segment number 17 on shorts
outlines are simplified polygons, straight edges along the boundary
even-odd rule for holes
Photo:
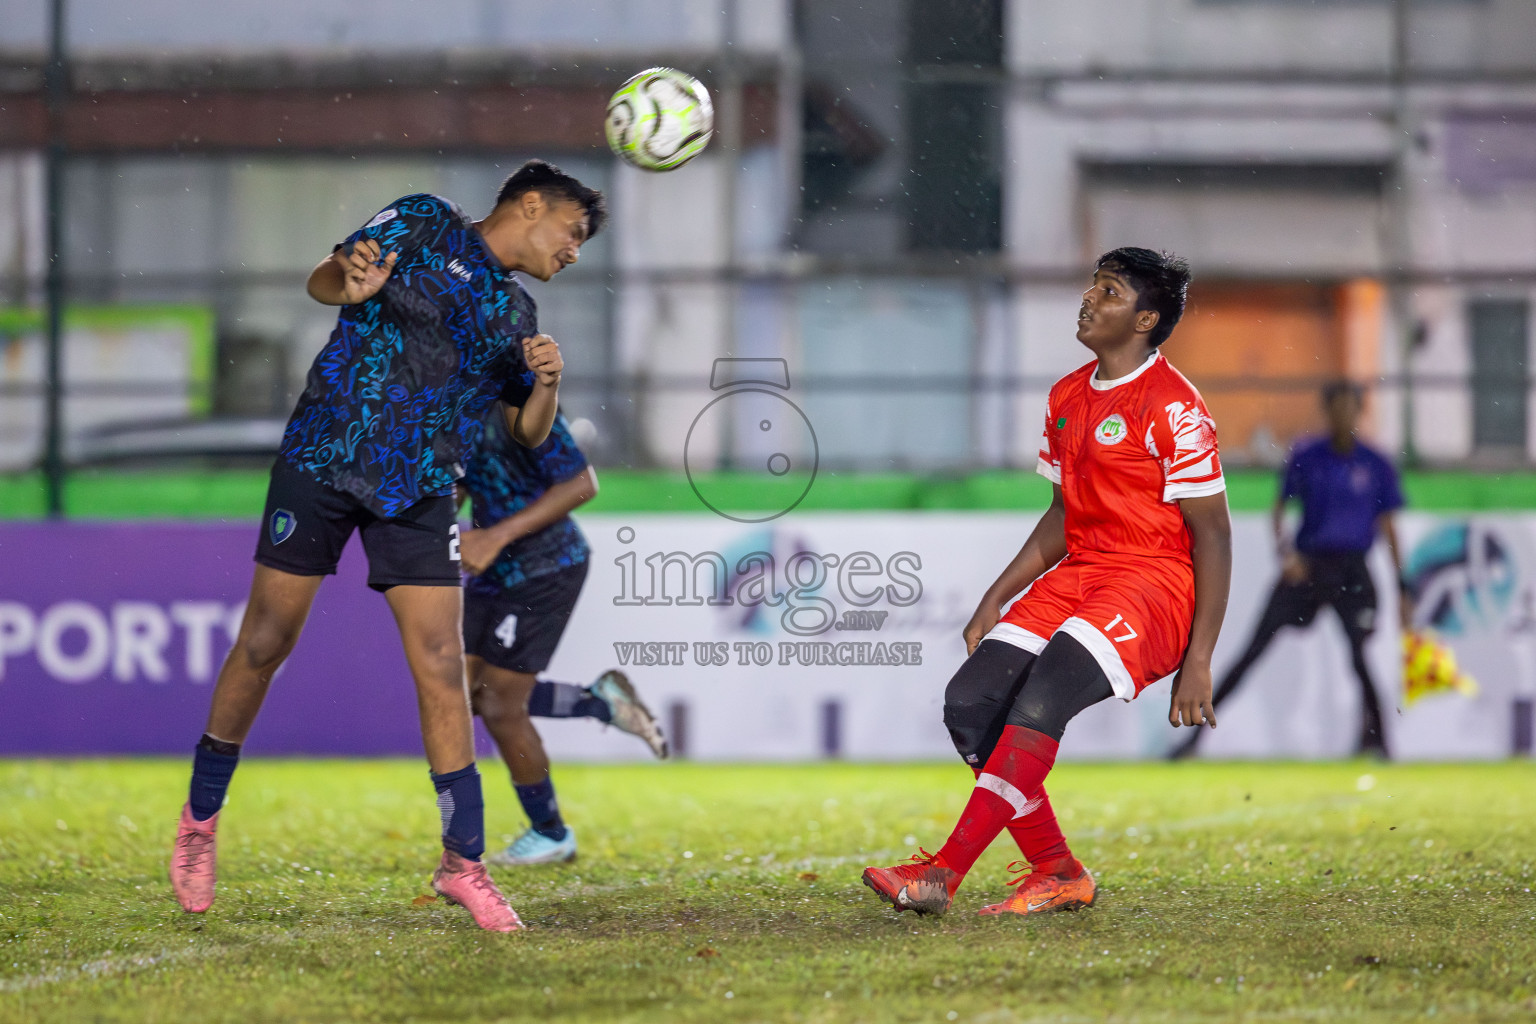
[[[1117,614],[1111,621],[1102,627],[1104,633],[1115,643],[1123,643],[1136,638],[1138,634],[1125,619],[1123,615]]]

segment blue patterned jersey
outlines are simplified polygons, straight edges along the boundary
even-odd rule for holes
[[[471,220],[459,207],[439,197],[421,194],[404,197],[387,207],[341,245],[346,246],[365,238],[377,240],[383,256],[399,253],[392,274],[377,294],[361,304],[343,306],[329,341],[315,359],[279,449],[286,461],[323,483],[351,495],[382,517],[396,516],[423,498],[451,494],[465,453],[497,396],[521,406],[532,389],[520,342],[538,331],[533,299],[488,250]]]
[[[588,461],[572,437],[563,415],[558,415],[545,442],[530,449],[513,440],[498,406],[486,421],[484,430],[471,451],[462,483],[471,496],[475,528],[492,526],[534,503],[552,486],[573,479],[588,468]],[[588,560],[589,546],[572,518],[567,516],[508,545],[482,575],[470,578],[469,589],[490,595],[529,580]]]

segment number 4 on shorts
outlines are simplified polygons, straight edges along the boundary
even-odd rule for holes
[[[1125,621],[1123,615],[1117,614],[1114,619],[1103,627],[1104,633],[1109,634],[1112,629],[1119,625],[1123,624],[1126,632],[1120,636],[1110,636],[1115,643],[1123,643],[1138,636],[1129,623]]]
[[[495,637],[500,641],[503,647],[510,649],[513,645],[516,634],[517,617],[508,613],[494,632]]]

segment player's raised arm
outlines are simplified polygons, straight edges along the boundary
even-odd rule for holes
[[[1175,726],[1216,725],[1212,695],[1211,659],[1224,617],[1229,594],[1232,559],[1231,548],[1231,526],[1225,491],[1215,494],[1179,500],[1180,511],[1190,534],[1195,596],[1189,642],[1182,665],[1174,681],[1169,720]]]
[[[547,438],[558,411],[558,387],[563,367],[563,361],[557,345],[551,337],[540,334],[525,339],[523,343],[525,358],[534,378],[532,389],[519,406],[507,405],[505,411],[507,425],[514,440],[526,447],[536,447]]]
[[[380,258],[381,249],[377,241],[364,237],[351,246],[343,245],[319,263],[310,274],[307,285],[307,293],[318,302],[328,305],[353,305],[363,302],[378,293],[392,272],[399,255],[395,250]]]
[[[963,633],[968,655],[973,653],[983,638],[999,622],[1002,606],[1065,556],[1067,549],[1065,533],[1065,506],[1061,487],[1054,484],[1052,502],[1014,558],[985,593]]]
[[[489,527],[466,531],[461,536],[461,563],[474,576],[485,571],[508,545],[521,538],[533,534],[558,521],[595,496],[598,491],[597,475],[593,467],[589,466],[574,477],[553,485],[527,507]]]

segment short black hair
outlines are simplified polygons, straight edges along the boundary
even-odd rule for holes
[[[1327,382],[1321,389],[1321,401],[1326,408],[1337,398],[1344,395],[1348,395],[1354,399],[1357,405],[1364,406],[1365,388],[1357,382],[1343,378]]]
[[[595,236],[607,220],[606,200],[601,192],[585,185],[556,166],[540,159],[530,159],[504,180],[496,196],[496,205],[516,199],[528,192],[537,192],[547,197],[556,197],[577,203],[585,209],[588,217],[588,238]]]
[[[1192,274],[1188,262],[1174,254],[1137,247],[1120,247],[1105,253],[1096,261],[1096,270],[1112,270],[1124,278],[1137,292],[1137,311],[1157,311],[1159,318],[1148,339],[1152,347],[1158,347],[1169,337],[1183,315]]]

